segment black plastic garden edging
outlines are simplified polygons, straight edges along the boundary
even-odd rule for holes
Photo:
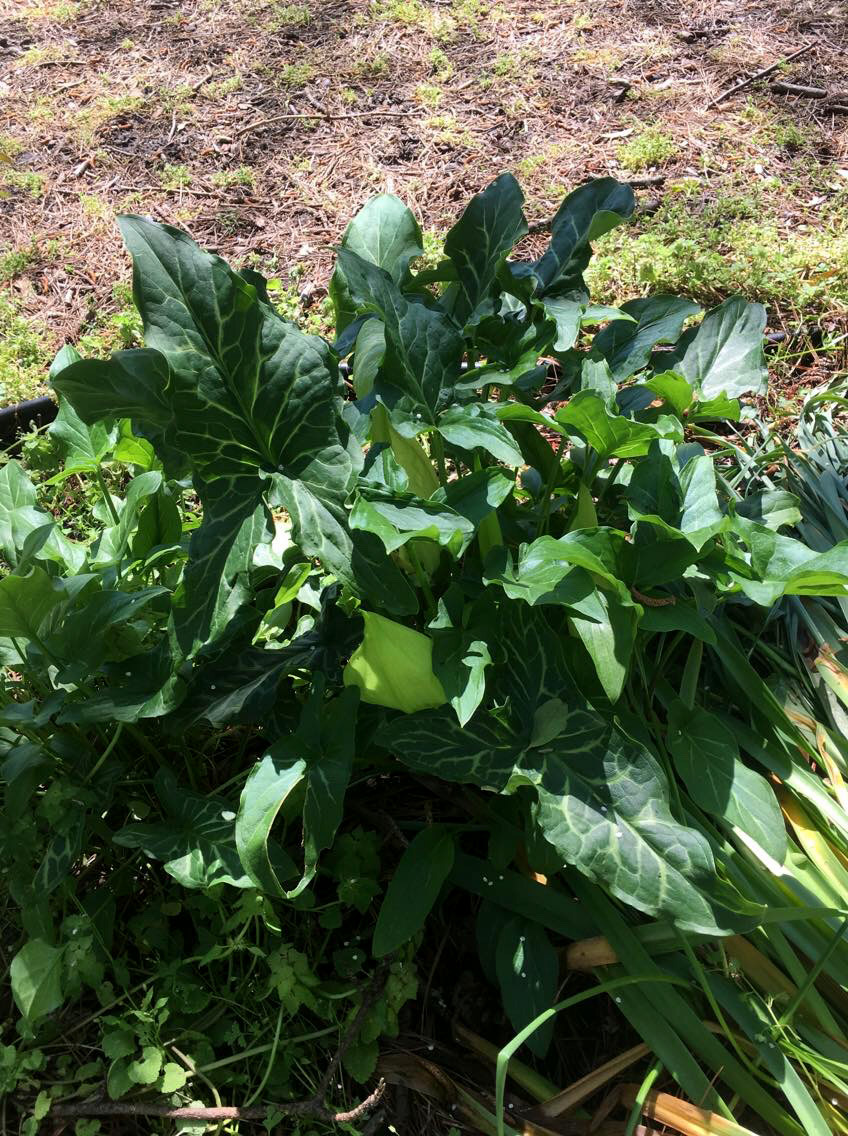
[[[50,396],[43,396],[35,399],[28,400],[0,409],[0,445],[5,446],[13,444],[19,436],[33,425],[38,426],[46,425],[54,420],[58,412],[58,406]]]

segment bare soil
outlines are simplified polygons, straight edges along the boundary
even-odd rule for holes
[[[809,44],[807,52],[771,77],[843,91],[847,87],[848,6],[834,0],[609,0],[602,5],[570,0],[313,0],[306,4],[231,0],[0,0],[0,183],[0,252],[25,251],[27,261],[4,284],[20,313],[37,318],[52,348],[77,338],[119,305],[112,286],[129,277],[113,216],[127,210],[175,223],[238,264],[249,261],[296,284],[306,306],[321,295],[344,224],[372,193],[390,189],[408,202],[429,231],[442,232],[472,194],[505,169],[515,170],[526,189],[531,221],[548,216],[565,190],[592,176],[612,173],[648,185],[640,192],[646,216],[681,185],[697,178],[700,194],[686,197],[695,211],[729,189],[770,178],[779,185],[777,220],[790,229],[817,226],[822,211],[848,188],[848,115],[832,111],[826,101],[776,93],[762,80],[712,107],[709,103],[741,79]],[[630,171],[621,165],[622,148],[643,138],[646,130],[674,141],[672,154],[637,153]]]

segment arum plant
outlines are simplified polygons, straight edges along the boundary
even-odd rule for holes
[[[722,718],[751,694],[734,626],[785,597],[848,595],[848,544],[821,550],[783,532],[790,514],[742,502],[728,486],[712,441],[743,415],[743,397],[765,391],[764,309],[734,297],[706,313],[689,300],[652,295],[612,308],[592,304],[583,277],[596,239],[631,216],[633,193],[613,179],[593,180],[567,196],[554,218],[548,248],[534,261],[515,255],[527,227],[518,183],[504,174],[473,199],[445,239],[445,257],[433,270],[416,271],[422,236],[414,216],[392,195],[372,199],[346,229],[330,289],[337,323],[334,343],[304,333],[276,312],[261,275],[233,269],[175,229],[135,217],[122,218],[147,345],[103,360],[62,359],[52,375],[65,417],[91,438],[123,438],[137,470],[108,540],[80,563],[63,554],[54,528],[20,544],[13,574],[0,583],[0,629],[29,661],[51,668],[35,714],[80,728],[109,721],[180,731],[202,723],[263,728],[263,754],[239,776],[238,810],[191,808],[191,857],[185,862],[157,826],[132,824],[114,837],[121,846],[144,849],[190,886],[254,887],[275,902],[301,903],[320,882],[321,865],[344,823],[344,798],[356,770],[393,768],[472,787],[493,838],[487,879],[462,828],[433,826],[411,842],[379,914],[371,950],[379,958],[415,936],[446,885],[481,892],[521,854],[551,879],[556,916],[540,921],[507,897],[479,909],[494,955],[483,959],[519,1029],[553,1002],[558,967],[548,932],[582,938],[591,895],[603,924],[609,910],[660,921],[646,935],[726,936],[758,926],[773,895],[752,892],[728,830],[778,864],[787,856],[786,832],[758,735],[751,744]],[[126,605],[156,604],[163,617],[113,664],[103,655],[75,668],[67,628],[88,622],[93,591],[107,591]],[[732,1060],[719,1073],[783,1131],[754,1077]],[[8,534],[34,506],[29,490],[9,485],[0,498]],[[721,1102],[694,1061],[677,1066],[662,1060],[712,1108]],[[703,657],[721,659],[729,694],[708,697],[698,677]],[[169,499],[192,492],[200,523],[172,533]],[[165,771],[157,782],[167,831],[180,808]],[[354,397],[347,397],[339,364],[348,360]],[[527,1036],[543,1054],[551,1028]],[[794,799],[802,777],[783,781]]]
[[[550,246],[536,262],[508,259],[527,229],[519,186],[506,174],[473,200],[445,241],[445,262],[421,281],[409,266],[421,250],[419,225],[395,198],[375,198],[348,227],[331,287],[340,336],[333,348],[277,316],[257,275],[236,273],[174,229],[129,217],[121,225],[134,261],[134,290],[145,324],[146,348],[67,366],[53,383],[86,424],[129,418],[173,476],[190,476],[204,510],[172,608],[170,668],[181,668],[188,706],[208,683],[210,659],[251,610],[251,561],[271,536],[271,510],[283,509],[291,522],[289,559],[322,566],[324,606],[340,603],[363,633],[342,681],[358,688],[363,702],[402,711],[378,717],[373,743],[410,767],[530,800],[535,824],[563,858],[642,911],[666,915],[694,930],[730,930],[750,906],[720,882],[708,843],[675,809],[661,761],[620,700],[634,651],[645,638],[672,633],[711,639],[710,619],[738,596],[767,605],[783,593],[844,591],[844,551],[818,556],[722,504],[711,457],[685,434],[689,424],[738,415],[740,394],[764,390],[763,309],[731,299],[684,332],[699,309],[688,301],[658,296],[597,314],[581,279],[595,238],[630,215],[630,189],[606,178],[571,193],[553,219]],[[313,665],[316,680],[302,729],[259,765],[244,789],[243,817],[278,784],[276,806],[325,762],[321,720],[344,713],[352,729],[357,707],[313,662],[260,642],[245,673],[229,642],[227,683],[203,712],[219,717],[222,700],[250,700],[250,717],[261,718],[295,695],[288,672]],[[339,395],[338,358],[352,352],[357,401],[345,405]],[[564,440],[559,462],[536,428],[540,424]],[[270,819],[249,832],[264,860]],[[554,359],[560,381],[551,393],[543,359]],[[255,867],[265,886],[285,891],[273,874]],[[344,759],[336,789],[322,788],[337,803],[344,787]],[[583,333],[600,315],[609,321],[592,339]]]

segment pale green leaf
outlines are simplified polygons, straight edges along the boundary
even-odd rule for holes
[[[37,938],[28,940],[12,959],[9,971],[12,995],[21,1014],[30,1024],[61,1006],[64,997],[61,978],[61,970],[64,953],[62,949],[52,946],[43,940]]]

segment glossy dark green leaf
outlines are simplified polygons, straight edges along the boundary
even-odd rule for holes
[[[447,505],[419,499],[410,494],[401,495],[374,487],[362,486],[355,500],[349,519],[351,528],[364,530],[376,534],[384,544],[387,552],[391,553],[413,539],[431,540],[448,549],[453,556],[459,556],[467,547],[474,535],[475,527],[473,523]]]
[[[259,534],[254,517],[268,475],[284,480],[292,496],[316,501],[309,519],[335,527],[359,464],[342,423],[334,367],[327,346],[281,319],[253,288],[218,257],[204,251],[177,229],[126,216],[120,226],[134,261],[134,297],[144,320],[147,350],[119,353],[109,362],[76,362],[59,373],[53,381],[86,423],[108,415],[131,418],[147,432],[167,464],[188,462],[204,507],[204,523],[192,538],[189,565],[177,607],[176,626],[183,649],[189,653],[205,640],[227,597],[228,548]],[[294,516],[296,541],[302,507]]]
[[[606,358],[616,381],[620,383],[647,366],[652,352],[656,345],[677,342],[685,320],[701,312],[699,305],[674,296],[658,295],[628,302],[621,308],[637,322],[616,320],[600,331],[593,340],[593,351],[598,351]]]
[[[495,950],[495,969],[505,1009],[514,1030],[518,1032],[551,1006],[555,1002],[559,978],[559,958],[544,929],[538,923],[515,916],[510,916],[502,922],[497,935]],[[544,1058],[553,1037],[554,1019],[550,1018],[528,1038],[526,1045],[537,1057]]]
[[[749,836],[778,864],[783,864],[787,849],[786,829],[774,791],[765,777],[744,764],[740,757],[737,742],[732,732],[723,722],[700,707],[688,708],[679,703],[671,716],[667,743],[674,760],[676,770],[693,801],[710,816],[740,829]]]
[[[742,589],[749,597],[762,606],[769,606],[782,595],[848,596],[848,541],[843,541],[822,553],[817,553],[798,540],[738,516],[734,520],[734,529],[740,534],[750,550],[750,576],[735,575]]]
[[[626,544],[624,533],[611,529],[583,529],[561,538],[541,537],[531,543],[519,547],[517,561],[513,562],[506,550],[487,561],[484,577],[486,583],[498,583],[511,598],[524,600],[530,605],[556,603],[577,606],[594,592],[596,586],[589,573],[600,576],[614,587],[620,586],[621,560]]]
[[[169,422],[172,412],[170,385],[171,373],[166,359],[158,351],[142,348],[117,352],[108,360],[78,360],[55,373],[51,381],[60,394],[68,400],[83,421],[90,424],[109,417],[133,419],[160,435]]]
[[[453,866],[454,854],[454,836],[442,825],[434,824],[425,828],[413,839],[405,850],[390,882],[378,915],[373,937],[372,952],[377,957],[388,955],[405,944],[422,929]]]
[[[567,196],[552,220],[550,244],[546,252],[532,267],[539,294],[581,285],[580,277],[591,256],[590,242],[626,220],[633,213],[634,197],[630,187],[611,178],[603,178],[588,182]]]
[[[556,634],[525,608],[513,613],[509,604],[501,626],[510,653],[496,683],[510,698],[511,726],[481,710],[462,728],[449,708],[398,717],[380,730],[377,739],[403,762],[418,771],[504,793],[526,786],[535,790],[538,802],[533,811],[545,837],[563,859],[627,903],[649,913],[662,915],[691,930],[711,933],[734,926],[735,918],[715,895],[716,872],[709,845],[701,834],[676,820],[669,809],[667,780],[657,759],[644,744],[590,710],[566,700],[569,687]],[[559,715],[560,733],[543,746],[532,746],[532,727],[538,710],[557,698],[567,711]]]
[[[417,610],[418,604],[414,591],[398,567],[387,556],[383,544],[374,533],[363,531],[350,531],[348,514],[309,491],[302,483],[275,476],[269,500],[272,505],[282,505],[290,515],[299,546],[306,555],[320,560],[325,568],[359,594],[367,596],[394,614],[411,614]]]
[[[502,469],[490,468],[476,471],[451,481],[444,487],[440,487],[430,498],[430,501],[443,502],[476,526],[482,522],[508,498],[514,489],[514,481]]]
[[[165,813],[165,820],[152,824],[130,824],[119,830],[113,837],[115,844],[130,848],[141,848],[148,856],[164,862],[165,871],[186,888],[207,888],[224,882],[238,888],[251,887],[252,882],[241,866],[234,842],[235,814],[227,802],[178,786],[172,772],[161,768],[154,779],[154,784]]]
[[[463,449],[472,451],[478,448],[485,450],[496,459],[511,467],[517,467],[524,464],[523,456],[510,433],[498,418],[494,404],[473,403],[460,406],[452,406],[439,416],[437,429],[447,442]]]
[[[574,346],[580,331],[585,308],[583,301],[570,297],[547,297],[542,301],[545,313],[556,322],[556,336],[553,342],[553,349],[558,352],[565,352]]]
[[[355,724],[358,690],[349,688],[327,703],[323,701],[324,682],[317,682],[306,705],[297,732],[278,740],[250,773],[242,791],[235,828],[235,838],[241,863],[254,885],[271,895],[295,898],[309,885],[316,874],[320,853],[330,847],[342,816],[344,798],[351,772],[355,741]],[[303,816],[304,869],[299,882],[291,889],[284,889],[279,869],[281,861],[288,869],[289,859],[271,839],[271,831],[279,814],[302,791],[304,795]]]
[[[787,526],[793,526],[803,519],[799,506],[799,498],[786,490],[770,489],[748,494],[744,499],[736,503],[735,510],[737,514],[775,531]]]
[[[661,416],[655,424],[639,422],[610,411],[604,400],[596,391],[583,390],[576,393],[566,405],[556,412],[557,423],[578,433],[603,457],[636,457],[646,454],[653,441],[659,438],[668,438],[678,441],[683,441],[682,429],[677,419],[669,416]]]
[[[386,340],[385,362],[375,385],[376,393],[388,406],[414,421],[434,425],[437,413],[459,375],[464,343],[451,320],[443,313],[407,299],[384,270],[364,260],[348,249],[342,249],[338,255],[357,311],[377,313],[384,325]]]
[[[762,305],[749,303],[740,297],[732,297],[707,314],[677,367],[696,391],[700,399],[711,399],[723,395],[733,398],[750,393],[760,394],[765,392],[768,379],[763,348],[766,313]]]
[[[645,606],[639,624],[640,631],[660,632],[664,633],[682,631],[712,645],[716,642],[715,633],[706,620],[692,605],[677,600],[662,606]]]
[[[341,247],[352,251],[367,261],[387,271],[397,285],[401,285],[409,278],[409,262],[423,252],[422,238],[419,225],[410,210],[396,197],[390,194],[380,194],[369,201],[350,222],[342,239]],[[337,332],[342,332],[354,318],[355,310],[343,268],[339,264],[330,283],[330,295],[335,308]]]
[[[440,599],[437,617],[428,626],[433,641],[432,658],[433,670],[457,716],[460,725],[464,725],[471,719],[485,695],[487,668],[493,663],[487,639],[497,637],[497,624],[493,606],[484,598],[465,608],[463,595],[448,593]]]
[[[453,304],[453,315],[460,326],[466,324],[484,300],[488,298],[503,260],[515,244],[528,230],[523,211],[523,193],[512,174],[504,173],[493,181],[484,191],[473,198],[458,221],[445,237],[445,252],[454,264],[459,284],[460,298]]]
[[[715,535],[729,527],[730,521],[722,512],[718,498],[715,466],[711,458],[704,455],[694,457],[687,461],[680,474],[680,485],[683,496],[681,515],[678,523],[680,529],[691,543],[699,550]]]
[[[638,623],[639,610],[625,593],[618,594],[596,589],[570,612],[571,622],[590,657],[607,698],[615,703],[620,696],[627,676]]]

